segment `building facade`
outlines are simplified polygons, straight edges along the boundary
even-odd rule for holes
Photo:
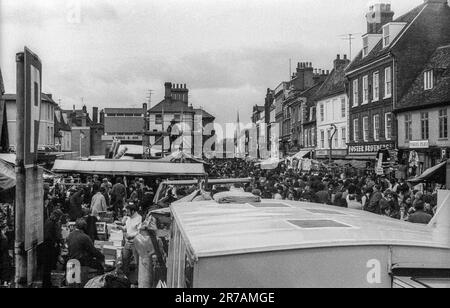
[[[189,102],[189,89],[184,85],[165,82],[165,95],[164,100],[148,110],[149,123],[150,145],[158,147],[164,153],[181,149],[198,157],[202,157],[205,142],[214,135],[214,130],[210,128],[214,125],[215,117],[201,108],[194,108]],[[179,144],[175,144],[174,136],[179,136]]]
[[[393,20],[394,13],[389,4],[378,3],[371,7],[367,15],[367,32],[363,37],[363,49],[352,62],[347,69],[349,104],[350,113],[349,130],[349,158],[366,160],[375,159],[379,150],[385,149],[391,150],[396,148],[397,132],[397,123],[394,113],[394,108],[445,36],[449,35],[449,8],[446,0],[427,0],[422,4],[397,19]]]
[[[107,142],[105,143],[111,146],[113,139],[120,140],[122,144],[131,144],[142,145],[143,138],[142,137],[145,126],[145,122],[144,118],[145,114],[144,108],[107,108],[102,110],[104,127],[104,134],[102,137],[102,141]]]
[[[39,151],[52,151],[56,150],[55,145],[55,130],[54,115],[57,105],[52,98],[52,94],[46,94],[42,93],[41,98],[40,124],[39,131],[38,147]],[[6,108],[8,128],[8,137],[10,146],[14,151],[16,147],[16,94],[4,94],[1,99],[4,103]]]
[[[55,111],[54,117],[55,129],[55,145],[58,151],[65,152],[72,152],[72,130],[67,120],[63,115],[62,109],[58,106],[56,106]]]
[[[448,158],[450,153],[449,126],[450,104],[450,41],[447,41],[448,45],[437,48],[435,52],[427,63],[405,95],[396,105],[395,111],[397,115],[398,123],[398,146],[402,153],[402,158],[411,166],[413,163],[417,169],[414,176]],[[418,161],[414,162],[408,160],[411,157],[417,157]],[[418,155],[411,155],[412,151]]]
[[[98,108],[94,106],[92,113],[92,120],[85,105],[80,109],[75,109],[74,105],[72,110],[62,110],[63,117],[66,119],[72,130],[71,143],[71,150],[79,153],[79,157],[84,158],[92,156],[104,156],[106,151],[106,147],[101,137],[104,135],[104,124],[98,121]]]
[[[317,133],[316,140],[317,148],[315,157],[319,159],[330,158],[330,150],[332,159],[344,159],[347,155],[348,129],[348,97],[346,93],[345,82],[345,70],[350,62],[345,54],[342,60],[339,54],[333,63],[333,69],[330,74],[319,89],[316,95],[317,104],[316,113]]]

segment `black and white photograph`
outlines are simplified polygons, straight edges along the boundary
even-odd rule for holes
[[[166,289],[167,303],[205,306],[231,304],[279,304],[287,300],[286,289],[333,288],[450,288],[450,0],[12,0],[0,0],[0,289],[62,289],[79,288]]]

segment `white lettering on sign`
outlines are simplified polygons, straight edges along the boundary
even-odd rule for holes
[[[31,65],[31,94],[30,92],[31,98],[31,119],[30,124],[31,122],[30,147],[30,152],[35,154],[35,138],[39,138],[36,131],[36,121],[39,126],[40,116],[41,94],[40,78],[40,74],[39,70],[35,67]]]
[[[427,140],[422,140],[420,141],[410,141],[409,146],[411,147],[409,148],[414,148],[418,149],[423,148],[429,148],[429,141]]]
[[[381,284],[381,263],[379,260],[373,259],[368,261],[366,266],[370,269],[368,273],[367,274],[367,282],[370,284]]]

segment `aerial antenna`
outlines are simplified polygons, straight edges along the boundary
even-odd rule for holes
[[[290,57],[289,62],[289,79],[287,80],[291,80],[292,76],[292,60]]]
[[[352,60],[352,41],[356,39],[356,37],[355,36],[360,34],[362,33],[348,33],[350,34],[346,34],[340,35],[340,36],[342,40],[347,40],[349,43],[349,59]]]
[[[148,99],[148,107],[150,110],[151,106],[152,100],[152,95],[154,92],[154,90],[150,89],[148,91],[147,101]]]

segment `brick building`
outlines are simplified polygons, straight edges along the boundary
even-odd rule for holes
[[[100,156],[105,154],[105,147],[102,141],[102,137],[104,133],[104,124],[98,121],[98,108],[94,106],[92,114],[92,119],[87,111],[87,107],[85,105],[80,109],[75,109],[75,105],[72,110],[63,110],[62,112],[72,130],[71,143],[71,150],[79,152],[81,148],[81,153],[80,157]]]
[[[332,147],[332,159],[344,159],[347,155],[348,129],[348,98],[345,86],[345,70],[350,61],[345,54],[342,60],[340,54],[337,57],[333,62],[333,69],[330,74],[316,93],[315,98],[317,101],[316,115],[317,127],[317,145],[316,158],[322,159],[329,158],[330,151]],[[333,135],[333,140],[330,139]]]
[[[214,134],[214,130],[204,130],[214,124],[215,117],[202,108],[194,108],[192,104],[189,104],[189,90],[185,84],[173,84],[170,82],[165,82],[165,95],[162,101],[148,110],[150,139],[150,144],[160,147],[164,153],[169,151],[170,147],[170,141],[169,130],[173,133],[175,130],[183,134],[182,141],[183,150],[199,157],[203,157],[203,144]]]
[[[397,124],[394,114],[395,105],[399,102],[436,49],[450,33],[449,28],[450,10],[446,0],[427,0],[422,4],[404,15],[394,20],[394,14],[389,4],[380,3],[373,5],[367,15],[367,32],[363,37],[363,50],[359,53],[346,70],[350,108],[349,137],[349,157],[353,159],[375,159],[378,151],[383,148],[388,149],[396,149],[397,131]]]
[[[448,119],[450,114],[450,45],[437,48],[435,52],[401,100],[396,105],[395,111],[397,115],[398,123],[398,147],[403,153],[404,160],[409,159],[410,151],[415,151],[419,160],[418,165],[419,168],[418,173],[437,164],[443,159],[449,157],[450,147]]]
[[[55,137],[54,114],[57,105],[50,94],[41,93],[41,99],[40,122],[39,130],[38,149],[42,152],[50,152],[56,150],[55,145]],[[3,94],[1,97],[7,112],[8,134],[9,143],[13,150],[15,149],[16,141],[16,113],[17,109],[16,104],[16,94]]]

